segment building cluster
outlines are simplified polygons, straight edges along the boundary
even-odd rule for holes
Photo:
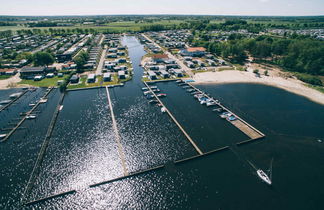
[[[111,77],[112,74],[117,74],[119,79],[126,79],[130,77],[132,72],[131,64],[129,60],[127,51],[126,47],[122,45],[120,39],[120,35],[105,35],[105,43],[108,43],[109,48],[108,48],[105,61],[104,62],[103,70],[104,74],[103,76],[105,81],[109,81]]]

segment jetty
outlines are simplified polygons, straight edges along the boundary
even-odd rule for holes
[[[192,145],[199,154],[202,155],[203,153],[196,144],[187,133],[180,124],[175,118],[172,114],[163,103],[150,87],[144,80],[144,83],[145,85],[154,96],[159,103],[165,108],[165,110],[174,122],[179,128],[186,137],[187,139]]]
[[[16,131],[27,118],[29,114],[30,115],[41,103],[45,103],[43,102],[45,101],[39,100],[32,108],[31,110],[27,112],[25,116],[18,122],[16,126],[12,128],[12,129],[1,142],[3,142],[7,141],[12,134]],[[53,87],[49,88],[47,92],[46,92],[42,98],[43,98],[47,97],[49,93],[53,90]]]
[[[245,121],[237,115],[231,111],[226,107],[220,103],[218,102],[213,98],[208,95],[204,92],[197,88],[191,84],[189,83],[185,83],[207,98],[214,102],[225,111],[226,111],[234,115],[236,119],[237,120],[230,121],[232,120],[228,120],[228,121],[242,132],[252,139],[259,139],[266,136],[265,135],[260,131]]]
[[[29,91],[27,90],[26,90],[23,92],[17,97],[11,101],[11,102],[0,108],[0,112],[8,108],[15,102],[20,98],[26,93]]]
[[[25,201],[33,187],[37,177],[38,177],[40,167],[43,161],[44,157],[46,153],[47,148],[49,144],[50,139],[58,116],[64,99],[65,93],[63,93],[53,114],[53,116],[48,128],[47,132],[40,150],[38,154],[37,159],[25,189],[22,200]]]
[[[118,150],[121,161],[124,174],[126,177],[129,174],[127,170],[125,156],[123,150],[122,143],[121,145],[121,140],[118,129],[117,124],[113,110],[113,109],[109,92],[108,86],[106,86],[106,90],[108,101],[109,107],[111,114],[112,119],[113,127],[115,134],[117,144],[118,148]]]

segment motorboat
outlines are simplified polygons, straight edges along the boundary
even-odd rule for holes
[[[157,97],[164,97],[168,96],[164,93],[159,93],[161,94],[157,94]]]
[[[166,112],[166,108],[165,107],[161,107],[161,111],[162,113]]]
[[[35,119],[36,117],[36,115],[28,115],[27,114],[26,119]]]
[[[150,100],[149,102],[150,104],[154,104],[158,103],[158,100]]]

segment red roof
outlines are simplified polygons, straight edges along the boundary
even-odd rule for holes
[[[207,50],[203,47],[190,47],[192,48],[188,48],[187,51],[190,52],[204,51],[205,51]]]
[[[5,68],[7,69],[0,69],[0,72],[4,72],[17,71],[17,69],[11,69]]]
[[[168,59],[169,58],[168,55],[164,54],[156,54],[152,55],[152,58],[155,59]]]

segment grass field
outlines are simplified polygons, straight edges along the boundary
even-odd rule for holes
[[[67,75],[63,77],[56,77],[58,76],[51,78],[46,78],[40,81],[28,80],[23,80],[18,83],[19,84],[27,84],[32,86],[41,87],[45,87],[58,86],[57,83],[59,80],[63,80],[69,76]]]
[[[29,30],[35,29],[48,30],[49,28],[58,29],[74,29],[78,28],[87,29],[94,29],[98,31],[99,32],[107,32],[105,31],[114,32],[120,32],[135,31],[139,31],[142,26],[155,25],[155,24],[172,25],[177,25],[185,21],[175,20],[169,20],[171,21],[165,20],[160,20],[162,21],[158,21],[151,23],[146,22],[140,23],[135,23],[135,21],[114,22],[99,26],[93,25],[81,25],[83,24],[73,26],[59,27],[33,27],[33,28],[22,26],[0,26],[0,31],[10,30],[15,31],[24,29],[25,30],[31,29]]]

